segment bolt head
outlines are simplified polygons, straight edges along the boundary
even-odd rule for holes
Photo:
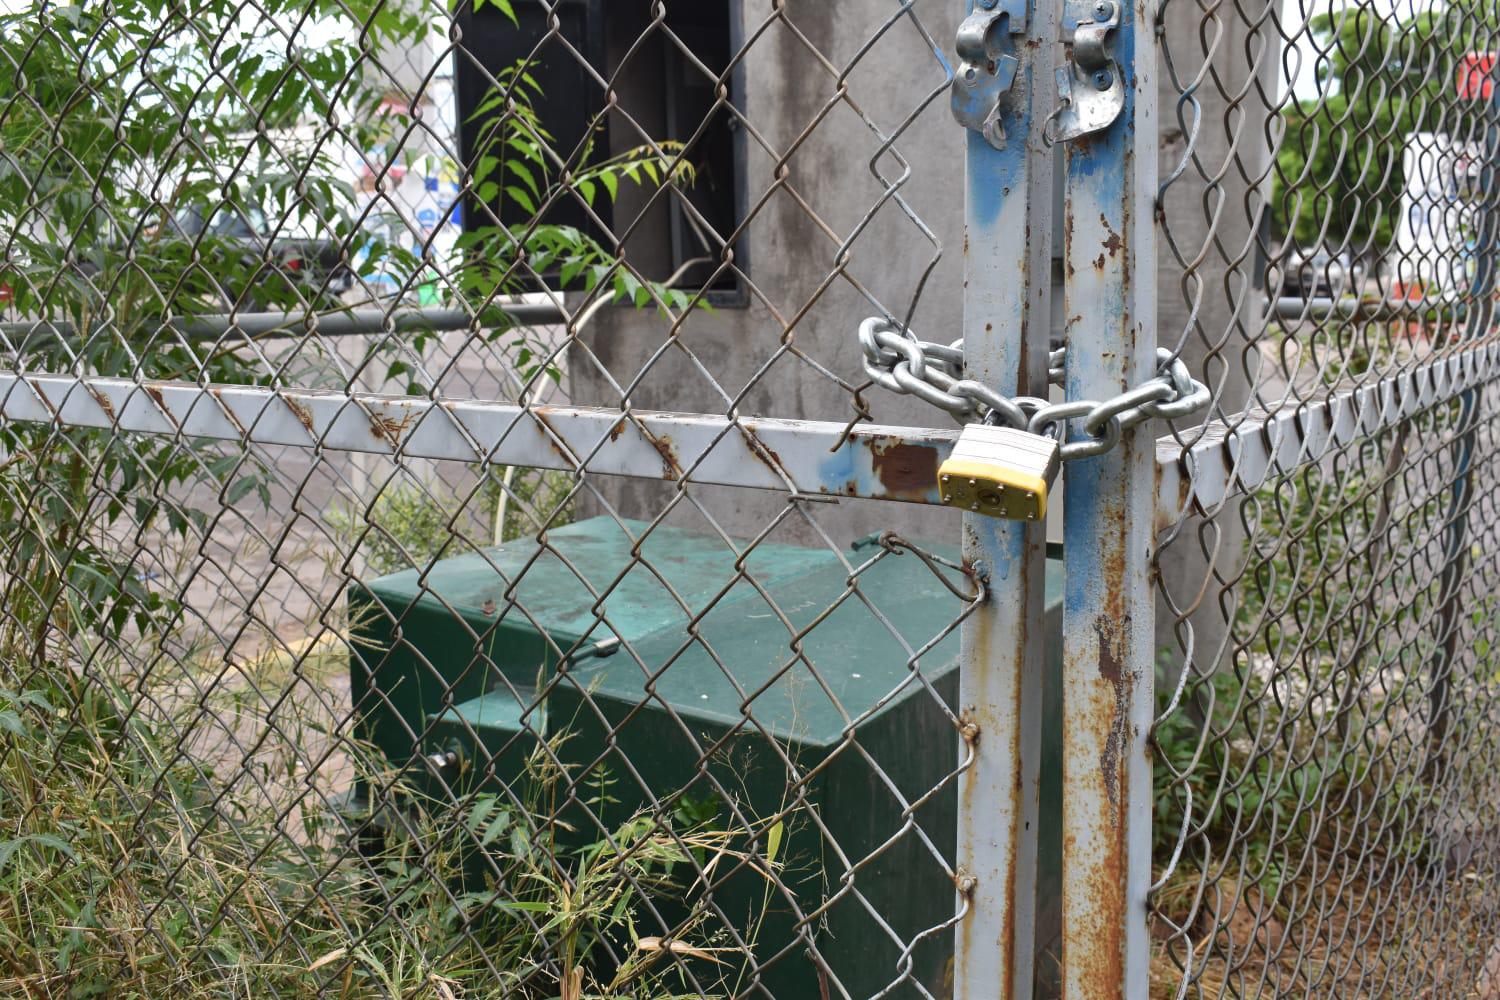
[[[1102,91],[1107,90],[1112,86],[1113,80],[1113,74],[1108,70],[1098,70],[1093,77],[1093,81],[1096,88]]]

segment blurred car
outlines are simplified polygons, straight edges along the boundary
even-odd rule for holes
[[[1314,298],[1336,298],[1358,296],[1360,288],[1362,267],[1352,263],[1347,253],[1332,254],[1325,248],[1309,251],[1293,248],[1271,266],[1279,277],[1279,282],[1273,282],[1272,287],[1278,288],[1278,297],[1307,299]]]
[[[202,207],[180,209],[171,221],[171,236],[186,240],[207,242],[218,256],[230,249],[243,248],[242,256],[229,267],[219,269],[228,275],[223,294],[240,304],[274,308],[284,305],[299,305],[295,298],[335,299],[353,287],[354,273],[345,265],[342,244],[334,240],[278,235],[260,209],[225,206],[221,206],[210,218]],[[268,249],[278,273],[287,279],[287,285],[278,289],[258,264]],[[234,274],[255,275],[256,287],[241,287]]]

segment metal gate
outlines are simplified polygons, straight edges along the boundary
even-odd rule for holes
[[[19,0],[0,12],[0,992],[5,995],[563,997],[1500,997],[1494,497],[1495,246],[1500,217],[1500,23],[1485,3],[1378,0],[1128,4],[1113,0],[629,0],[377,0],[79,4]],[[1061,452],[1048,515],[1021,521],[957,509],[941,470],[987,423]]]

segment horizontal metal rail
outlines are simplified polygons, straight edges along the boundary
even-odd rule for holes
[[[1403,319],[1411,321],[1460,318],[1464,313],[1464,303],[1456,301],[1438,301],[1399,299],[1367,299],[1319,297],[1308,298],[1292,297],[1281,297],[1274,300],[1273,315],[1280,320],[1315,321],[1335,317],[1344,319],[1377,320]]]
[[[506,403],[292,389],[0,373],[0,420],[30,422],[438,460],[512,465],[829,496],[937,504],[936,469],[957,442],[958,430],[828,422],[566,406],[522,406]],[[1187,450],[1172,436],[1157,440],[1157,525],[1175,524],[1185,513],[1212,514],[1230,497],[1256,491],[1272,476],[1286,474],[1500,375],[1500,343],[1493,342],[1451,354],[1386,379],[1341,389],[1335,387],[1273,411],[1253,410],[1210,424]]]
[[[0,373],[0,420],[404,457],[533,467],[781,491],[802,494],[937,504],[936,470],[955,444],[959,431],[764,418],[654,412],[571,406],[522,406],[504,403],[244,386],[216,386],[110,378]]]
[[[1237,416],[1232,423],[1217,421],[1205,428],[1202,436],[1185,451],[1179,441],[1168,436],[1157,441],[1158,490],[1157,524],[1174,524],[1187,513],[1212,514],[1230,497],[1256,492],[1267,480],[1317,462],[1334,450],[1354,443],[1500,376],[1500,343],[1490,342],[1442,357],[1387,378],[1345,388],[1335,387],[1272,411],[1251,410]]]
[[[363,307],[326,312],[252,312],[212,314],[164,319],[159,327],[173,329],[192,339],[215,340],[231,335],[258,337],[276,334],[303,334],[311,332],[328,336],[364,335],[415,330],[449,331],[467,329],[481,323],[481,317],[470,310]],[[506,304],[497,307],[519,326],[567,325],[569,316],[559,304],[546,302]],[[33,319],[0,323],[0,332],[10,338],[46,335],[61,337],[77,336],[75,323],[64,320]],[[91,335],[111,328],[105,321],[90,328]]]

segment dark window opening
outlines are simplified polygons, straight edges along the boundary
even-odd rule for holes
[[[695,182],[684,190],[691,212],[679,197],[672,200],[670,234],[674,269],[687,266],[682,283],[687,287],[704,287],[707,281],[714,290],[731,290],[737,286],[732,273],[715,277],[714,272],[721,264],[723,245],[739,224],[742,152],[737,149],[738,122],[733,106],[718,106],[718,81],[703,71],[721,75],[728,66],[733,53],[729,2],[723,1],[673,6],[666,22],[683,47],[668,41],[665,45],[666,115],[667,136],[678,141],[695,140],[687,152],[696,172]],[[689,266],[689,262],[706,257],[706,262]],[[736,98],[731,81],[730,100]],[[694,56],[684,55],[683,46]]]
[[[684,150],[696,178],[678,192],[654,196],[655,188],[621,185],[615,203],[599,198],[591,213],[569,195],[540,213],[543,223],[580,227],[610,249],[618,246],[636,271],[657,282],[673,278],[675,286],[686,290],[709,289],[722,306],[743,298],[739,276],[748,267],[741,245],[733,249],[733,269],[721,268],[725,241],[732,236],[745,210],[743,138],[733,106],[718,106],[718,75],[724,74],[736,49],[738,0],[702,0],[670,5],[663,24],[653,21],[651,0],[554,0],[553,12],[537,0],[515,0],[515,25],[492,4],[460,15],[461,49],[455,54],[460,150],[465,162],[472,163],[486,125],[474,112],[492,92],[492,79],[524,61],[541,92],[532,101],[540,122],[553,139],[551,146],[560,156],[568,157],[590,137],[591,124],[597,119],[607,99],[599,78],[614,82],[617,111],[592,128],[593,163],[644,145],[647,139],[691,144]],[[502,193],[512,179],[498,178],[501,193],[482,206],[471,192],[461,214],[466,228],[485,227],[497,220],[508,226],[525,225],[534,219],[527,207]],[[729,102],[742,101],[738,79],[729,81]],[[559,275],[544,276],[549,287],[559,288]]]

